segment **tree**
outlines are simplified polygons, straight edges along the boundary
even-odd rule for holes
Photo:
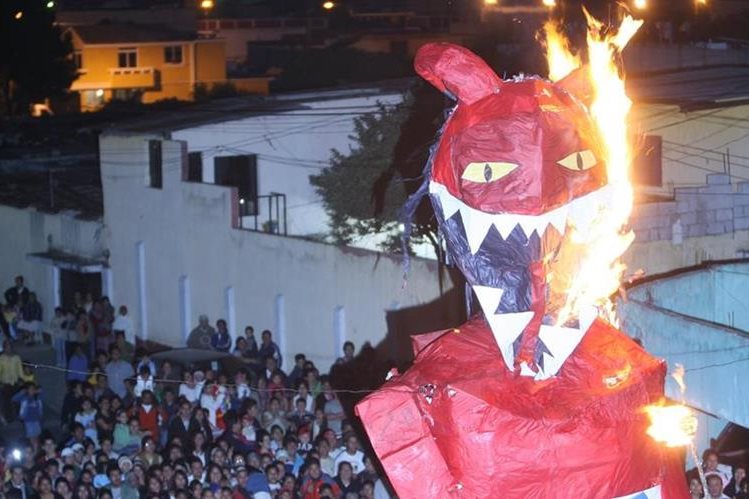
[[[11,115],[26,109],[29,103],[60,95],[66,92],[76,77],[76,70],[72,56],[72,46],[69,36],[63,34],[59,28],[54,25],[54,13],[45,0],[3,0],[0,4],[0,91],[0,97],[4,102],[6,112]]]
[[[384,226],[397,221],[399,208],[405,200],[406,193],[402,185],[394,178],[383,185],[381,178],[391,170],[394,150],[398,139],[401,126],[407,117],[410,98],[406,98],[402,104],[390,108],[379,103],[377,111],[354,118],[354,133],[349,137],[354,143],[349,154],[334,149],[331,154],[331,166],[310,177],[310,181],[320,196],[331,219],[330,225],[335,242],[341,244],[350,244],[355,237],[381,231]]]
[[[428,159],[429,149],[441,121],[443,97],[427,85],[419,84],[407,94],[400,105],[390,107],[380,106],[377,112],[367,114],[354,120],[354,132],[350,137],[354,145],[348,153],[333,149],[330,166],[309,179],[322,199],[330,219],[331,233],[337,244],[351,244],[358,236],[384,234],[383,249],[400,252],[401,214],[406,198],[419,188],[424,179],[421,173]],[[427,239],[439,254],[436,225],[430,205],[425,198],[414,215],[412,240],[417,243]]]

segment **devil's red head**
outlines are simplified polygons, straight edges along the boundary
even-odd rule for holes
[[[602,151],[596,128],[579,96],[573,95],[569,80],[555,84],[539,78],[500,79],[485,62],[465,48],[448,44],[427,44],[418,51],[415,63],[416,71],[434,86],[457,100],[457,106],[445,126],[431,158],[430,192],[451,257],[473,287],[508,365],[512,369],[523,346],[520,334],[531,325],[534,330],[530,335],[542,339],[532,344],[533,366],[544,372],[544,362],[555,365],[544,374],[554,374],[571,350],[562,352],[542,340],[546,330],[552,327],[555,312],[548,284],[549,265],[555,258],[569,226],[585,231],[595,215],[602,194],[599,190],[606,182]],[[575,330],[581,337],[588,324],[577,323],[566,329]]]

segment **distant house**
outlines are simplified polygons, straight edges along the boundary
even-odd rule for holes
[[[193,100],[196,87],[201,86],[208,88],[227,81],[223,40],[199,38],[195,32],[178,31],[163,25],[112,23],[71,27],[74,56],[80,75],[70,89],[80,92],[82,110],[96,110],[112,99],[148,103],[164,99]]]

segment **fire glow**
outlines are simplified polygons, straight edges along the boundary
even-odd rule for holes
[[[572,53],[568,42],[558,24],[550,20],[544,27],[546,51],[552,81],[560,80],[579,67],[591,84],[592,95],[589,110],[601,137],[611,197],[607,205],[602,206],[589,233],[573,231],[572,237],[581,251],[567,295],[565,304],[557,318],[557,324],[561,325],[584,309],[594,307],[612,324],[617,325],[609,297],[619,288],[625,267],[619,258],[634,240],[634,233],[625,229],[633,204],[633,192],[629,177],[629,168],[632,156],[627,124],[628,113],[632,104],[625,91],[624,81],[615,62],[629,41],[643,23],[626,15],[617,30],[605,30],[603,25],[585,11],[588,22],[587,45],[587,62],[583,65],[580,57]]]
[[[678,447],[691,445],[697,428],[697,420],[695,416],[689,408],[683,405],[662,405],[657,404],[644,407],[646,412],[650,418],[651,424],[647,430],[647,434],[651,436],[655,441],[662,443],[668,447]]]

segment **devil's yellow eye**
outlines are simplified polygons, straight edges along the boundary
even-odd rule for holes
[[[487,183],[499,180],[514,170],[519,165],[506,162],[473,162],[467,166],[462,175],[462,179],[478,183]]]
[[[593,167],[597,164],[596,158],[592,151],[588,150],[585,150],[576,152],[569,155],[558,162],[558,164],[565,168],[576,171],[582,171],[587,170]]]

